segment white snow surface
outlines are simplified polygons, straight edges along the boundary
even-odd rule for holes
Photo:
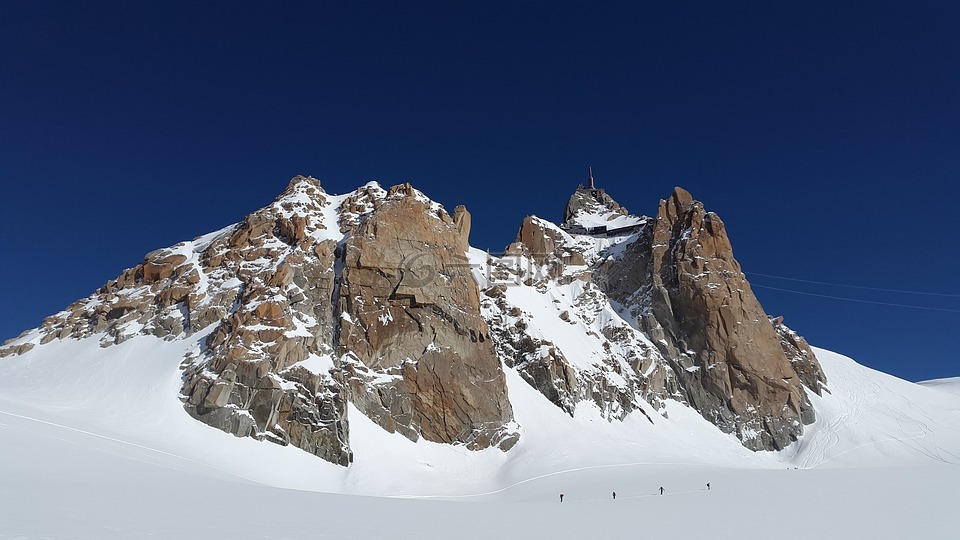
[[[918,384],[928,387],[955,394],[960,396],[960,377],[956,377],[952,378],[945,378],[919,382]]]
[[[638,532],[663,538],[736,537],[746,529],[776,531],[776,538],[806,538],[814,528],[820,538],[952,537],[955,487],[960,478],[960,396],[893,378],[826,350],[816,350],[828,377],[831,394],[811,396],[819,416],[799,443],[781,452],[751,452],[680,403],[668,402],[668,418],[632,414],[623,423],[604,421],[592,405],[583,404],[571,419],[509,369],[505,370],[521,440],[509,453],[493,449],[478,452],[389,434],[351,407],[349,415],[354,464],[344,469],[296,449],[229,435],[189,418],[178,399],[181,357],[201,335],[182,342],[139,336],[103,350],[96,339],[54,341],[26,355],[0,359],[0,538],[227,538],[486,538],[492,535],[531,538],[617,537]]]

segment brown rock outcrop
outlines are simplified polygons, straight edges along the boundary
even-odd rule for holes
[[[346,465],[353,459],[348,443],[345,386],[334,371],[314,372],[297,363],[322,358],[332,366],[335,275],[334,256],[337,242],[324,229],[324,210],[329,203],[317,179],[297,177],[273,204],[249,215],[242,223],[222,231],[146,255],[142,263],[127,270],[91,296],[46,319],[39,330],[39,344],[59,339],[96,337],[105,348],[142,334],[170,340],[187,338],[209,328],[209,333],[185,359],[181,397],[187,412],[203,422],[236,435],[295,445],[330,461]],[[0,351],[24,352],[35,345],[29,343]]]
[[[592,189],[581,186],[575,192],[568,201],[564,211],[564,223],[568,223],[581,212],[594,213],[612,213],[618,215],[628,215],[627,209],[622,207],[609,195],[602,189]]]
[[[271,206],[250,215],[234,232],[214,242],[201,258],[243,283],[232,314],[226,314],[202,348],[184,362],[184,383],[181,391],[186,411],[199,420],[237,436],[248,436],[283,444],[291,444],[334,463],[346,465],[352,461],[346,412],[346,390],[339,373],[333,370],[316,373],[298,363],[332,356],[334,311],[332,301],[337,283],[334,265],[336,240],[315,238],[311,235],[322,229],[322,209],[327,203],[317,180],[295,177],[287,191]]]
[[[454,208],[453,218],[454,226],[460,240],[460,246],[464,252],[469,250],[469,237],[471,226],[471,215],[464,205],[459,205]]]
[[[781,346],[787,358],[791,363],[805,386],[820,395],[827,382],[826,377],[813,351],[805,339],[783,323],[783,317],[769,318],[780,339]]]
[[[709,213],[683,189],[677,188],[668,200],[662,201],[653,226],[645,229],[640,239],[628,248],[622,260],[611,263],[604,270],[603,283],[610,296],[625,304],[646,307],[637,311],[638,323],[672,363],[687,401],[705,417],[725,431],[735,432],[747,447],[755,449],[781,449],[797,439],[803,431],[803,425],[814,421],[814,412],[803,390],[803,381],[786,356],[780,338],[754,295],[733,254],[723,223],[716,214]]]
[[[390,431],[398,431],[415,441],[421,435],[429,441],[466,444],[470,448],[500,447],[507,450],[517,438],[506,426],[513,419],[500,362],[493,351],[486,322],[479,315],[479,292],[462,249],[462,240],[453,220],[419,200],[410,186],[392,187],[387,200],[366,218],[345,242],[343,275],[339,298],[340,322],[338,348],[350,381],[350,398],[364,413]]]
[[[547,228],[536,216],[527,216],[521,225],[514,244],[507,248],[507,252],[530,257],[539,264],[543,264],[549,260],[563,240],[558,231]]]

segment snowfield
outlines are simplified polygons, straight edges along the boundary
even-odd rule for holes
[[[955,394],[960,396],[960,377],[955,377],[953,378],[938,379],[927,381],[925,381],[918,383],[924,386]]]
[[[955,538],[959,527],[954,516],[960,479],[960,387],[957,378],[914,384],[868,369],[839,354],[815,350],[828,378],[829,393],[810,396],[819,417],[798,443],[781,452],[751,452],[680,403],[668,402],[666,416],[633,414],[621,422],[607,422],[592,405],[582,404],[571,419],[509,369],[505,370],[521,438],[508,454],[495,449],[478,452],[390,435],[351,407],[349,417],[355,462],[349,469],[333,465],[295,448],[228,435],[189,418],[178,399],[181,358],[203,334],[180,341],[164,341],[142,335],[103,350],[95,339],[54,341],[23,356],[0,359],[0,538],[530,538],[729,538],[760,535],[773,538]]]

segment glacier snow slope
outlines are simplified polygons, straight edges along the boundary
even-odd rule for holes
[[[927,381],[923,381],[917,384],[958,395],[960,395],[960,377],[950,378],[936,379]]]
[[[631,414],[624,422],[606,422],[592,405],[582,404],[571,419],[507,369],[509,392],[523,437],[509,454],[494,449],[478,452],[390,435],[351,408],[349,418],[355,462],[350,468],[337,467],[297,449],[229,435],[190,419],[178,399],[181,358],[201,335],[183,341],[164,341],[143,335],[103,350],[95,339],[54,341],[22,356],[0,360],[0,538],[246,537],[251,538],[485,538],[494,534],[532,538],[650,534],[665,538],[732,537],[752,531],[781,538],[822,537],[950,537],[956,530],[952,514],[960,472],[960,396],[935,385],[914,384],[871,370],[833,352],[815,350],[828,376],[830,393],[811,397],[819,416],[800,442],[781,452],[751,452],[679,403],[667,402],[667,416]]]

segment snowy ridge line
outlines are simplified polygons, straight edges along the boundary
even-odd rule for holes
[[[917,382],[919,385],[939,391],[956,395],[960,395],[960,377],[953,377],[949,378],[941,378]]]
[[[50,426],[89,436],[103,440],[114,442],[178,459],[205,467],[211,468],[229,476],[240,478],[252,483],[259,484],[257,481],[239,474],[227,471],[217,467],[208,462],[202,462],[176,454],[125,440],[103,435],[88,431],[28,416],[8,412],[0,410],[0,414],[19,419],[26,420]],[[19,431],[25,431],[19,428],[5,424],[0,424],[7,428]]]
[[[449,495],[391,495],[386,498],[409,499],[451,499],[479,497],[503,493],[518,486],[539,480],[569,473],[591,470],[634,467],[639,466],[681,466],[708,467],[722,469],[739,469],[740,467],[694,462],[658,462],[639,462],[578,467],[556,471],[539,475],[515,482],[502,488],[485,492],[469,494]]]

